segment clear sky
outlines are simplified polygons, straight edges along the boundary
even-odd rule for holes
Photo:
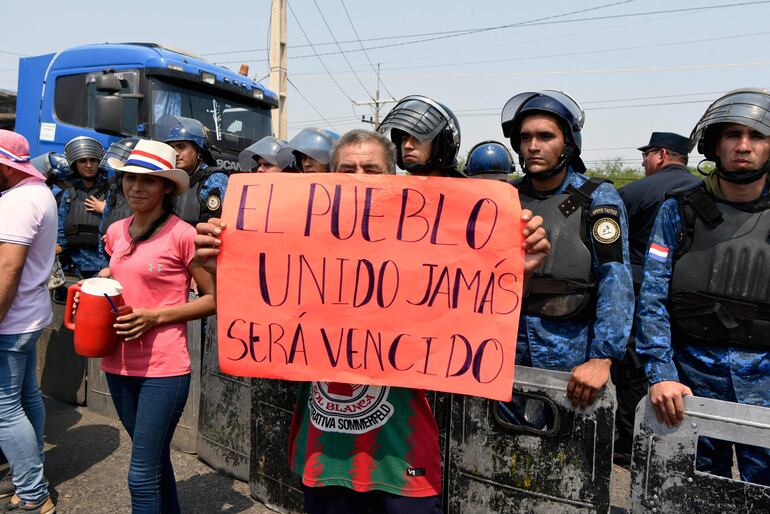
[[[502,139],[498,115],[507,98],[522,91],[559,88],[572,96],[586,109],[583,156],[588,163],[617,156],[638,167],[641,155],[634,149],[646,143],[652,130],[673,131],[687,135],[709,103],[725,92],[741,86],[770,87],[770,2],[741,2],[734,0],[691,0],[674,2],[658,0],[516,1],[392,0],[377,2],[362,0],[292,0],[287,14],[289,55],[288,123],[290,136],[306,126],[328,127],[340,132],[367,125],[360,123],[361,115],[371,116],[370,108],[353,106],[350,100],[367,101],[377,84],[372,66],[381,63],[382,97],[425,94],[447,105],[457,113],[462,129],[462,154],[483,139]],[[267,52],[270,0],[193,2],[135,0],[131,2],[49,1],[8,2],[0,0],[0,18],[3,22],[0,50],[0,88],[15,90],[18,56],[54,52],[80,43],[146,41],[180,47],[236,70],[241,62],[250,64],[252,77],[262,78],[268,74]],[[345,7],[365,48],[363,53],[347,15]],[[514,24],[510,27],[481,31],[475,29]],[[340,46],[335,45],[320,10]],[[336,86],[323,66],[338,80]],[[382,116],[392,105],[384,106]]]

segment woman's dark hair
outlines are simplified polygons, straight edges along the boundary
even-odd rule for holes
[[[145,231],[132,239],[128,252],[123,255],[120,259],[125,259],[131,255],[139,244],[149,239],[160,226],[174,213],[175,205],[175,195],[172,191],[164,195],[162,203],[162,214],[152,222]],[[173,183],[167,179],[163,178],[164,182],[171,185],[173,188]]]

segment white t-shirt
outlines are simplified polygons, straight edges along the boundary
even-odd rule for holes
[[[0,197],[0,242],[24,245],[29,247],[17,292],[6,315],[0,323],[0,334],[18,334],[32,332],[46,327],[52,321],[52,314],[49,291],[47,286],[53,265],[57,235],[57,207],[53,195],[44,182],[30,178],[22,181],[12,188],[2,193]]]

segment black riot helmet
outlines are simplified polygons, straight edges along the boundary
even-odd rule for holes
[[[550,90],[520,93],[509,99],[503,108],[501,115],[501,124],[504,136],[510,138],[512,149],[520,155],[520,131],[523,120],[530,114],[543,113],[551,115],[555,117],[563,133],[566,144],[559,163],[554,171],[546,173],[539,173],[537,178],[546,179],[556,174],[563,167],[569,163],[577,172],[584,172],[586,168],[580,156],[582,144],[581,132],[585,120],[585,116],[583,111],[574,99],[562,92]],[[519,159],[525,174],[527,171],[521,157]]]
[[[424,174],[436,169],[447,170],[450,175],[465,176],[463,172],[456,169],[461,136],[459,123],[453,112],[442,104],[422,95],[411,95],[400,100],[387,115],[376,130],[392,140],[397,150],[397,163],[400,168],[414,174]],[[406,132],[421,141],[432,141],[432,150],[428,161],[422,165],[406,165],[402,159],[401,142]]]
[[[757,88],[742,88],[730,92],[719,98],[709,106],[693,130],[690,137],[690,150],[697,146],[698,152],[704,155],[707,160],[714,161],[717,165],[716,173],[723,179],[733,183],[742,184],[754,182],[770,171],[770,160],[757,170],[748,170],[737,172],[724,172],[721,168],[721,163],[715,152],[723,124],[732,123],[743,125],[755,130],[766,136],[770,136],[770,90]]]

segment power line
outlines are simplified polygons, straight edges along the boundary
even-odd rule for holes
[[[522,57],[494,59],[480,61],[480,60],[442,64],[404,66],[386,68],[389,70],[400,70],[451,67],[467,65],[487,64],[503,62],[537,60],[547,58],[551,58],[572,57],[580,55],[587,55],[603,53],[664,47],[725,40],[733,40],[737,39],[769,35],[770,31],[747,34],[740,34],[691,40],[678,41],[634,46],[592,50],[568,53],[546,54]],[[293,75],[296,77],[303,76],[312,76],[317,74],[308,72]]]
[[[458,29],[447,31],[440,31],[390,36],[383,36],[354,40],[340,41],[339,43],[345,44],[363,41],[369,42],[376,41],[384,41],[398,39],[403,39],[420,38],[428,36],[457,35],[465,34],[470,31],[472,32],[490,30],[494,30],[497,26],[472,29]],[[625,0],[585,9],[553,16],[560,17],[578,13],[601,9],[635,1],[636,0]],[[227,55],[231,54],[260,52],[266,49],[251,49],[206,53],[199,54],[203,56]],[[326,46],[331,46],[337,44],[337,42],[325,42],[305,45],[292,45],[292,48],[300,48]],[[528,22],[519,22],[523,24]]]
[[[692,96],[712,95],[723,94],[725,91],[711,91],[709,92],[685,93],[666,95],[662,95],[639,97],[631,97],[611,99],[591,100],[582,102],[582,105],[594,103],[605,103],[629,101],[648,100],[653,99],[672,98]]]
[[[335,43],[340,51],[342,56],[347,64],[349,68],[354,75],[356,79],[361,86],[369,97],[373,99],[373,95],[367,89],[354,69],[347,56],[343,51],[342,53],[342,48],[336,39],[332,30],[317,1],[318,0],[313,0],[321,18]]]
[[[310,102],[300,90],[293,82],[288,76],[287,81],[295,90],[308,105],[318,114],[320,118],[326,122],[328,126],[337,131],[336,127],[316,108],[314,104]]]
[[[432,33],[424,34],[445,34],[436,36],[404,42],[366,47],[366,50],[389,48],[469,35],[496,30],[511,28],[529,27],[549,25],[624,18],[665,14],[684,13],[746,6],[768,4],[770,0],[763,0],[726,4],[711,5],[671,9],[588,17],[563,20],[554,19],[588,11],[601,9],[629,2],[635,0],[626,0],[622,2],[618,2],[533,20],[503,25],[461,30]],[[311,58],[317,55],[325,56],[330,55],[339,55],[339,51],[294,56],[293,59]],[[418,35],[399,36],[380,39],[391,39],[409,37],[417,37]],[[216,64],[228,64],[239,63],[244,61],[223,61]],[[348,50],[344,52],[357,52],[363,50]],[[262,60],[245,60],[249,62],[258,62]]]
[[[549,54],[520,57],[483,60],[479,60],[441,64],[415,65],[411,66],[389,67],[385,68],[389,70],[399,70],[420,68],[421,69],[430,68],[451,67],[469,65],[476,65],[505,62],[524,61],[552,58],[570,57],[597,54],[618,52],[663,47],[667,47],[716,41],[729,40],[769,35],[770,31],[749,34],[739,34],[720,37],[713,37],[690,40],[676,41],[671,42],[602,49],[566,53],[562,52],[554,54]]]
[[[316,56],[328,75],[341,93],[352,103],[354,101],[344,90],[333,75],[331,73],[326,65],[319,55],[316,51],[311,42],[289,2],[287,0],[287,5],[298,26],[303,34],[305,38],[311,45]]]
[[[346,115],[342,116],[323,118],[311,119],[303,120],[299,120],[289,124],[293,126],[306,125],[311,126],[320,122],[331,122],[354,121],[361,121],[357,116]]]
[[[510,72],[485,72],[420,74],[420,78],[443,79],[456,79],[460,78],[477,79],[484,79],[492,77],[526,77],[560,75],[593,75],[623,73],[658,72],[662,72],[732,68],[753,67],[770,65],[770,61],[757,61],[755,62],[711,64],[664,66],[595,69],[590,70],[582,69],[550,70]],[[314,74],[304,74],[304,78],[316,78],[322,75]],[[407,78],[412,78],[411,75],[394,75],[390,77]]]
[[[641,100],[676,98],[709,95],[722,95],[726,91],[714,91],[710,92],[684,93],[679,94],[633,97],[582,101],[581,105],[600,103],[625,102],[637,102]],[[634,108],[660,106],[682,105],[711,102],[714,98],[701,100],[688,100],[672,102],[664,102],[640,104],[632,103],[632,104],[598,107],[590,107],[583,109],[587,111],[613,109]],[[502,107],[458,109],[452,110],[462,118],[471,117],[493,116],[498,116],[502,108]],[[325,118],[317,119],[298,120],[292,123],[297,124],[313,123],[326,120]],[[340,116],[328,118],[334,120],[355,119],[351,117],[343,115]]]
[[[378,84],[381,84],[390,97],[395,98],[395,97],[381,80],[380,75],[375,68],[361,40],[354,23],[345,4],[344,0],[340,0],[341,4],[353,31],[360,46],[370,66],[377,76]]]
[[[576,41],[575,37],[590,34],[594,35],[600,32],[613,31],[627,27],[651,22],[648,20],[635,20],[628,23],[607,25],[597,28],[592,28],[589,30],[580,30],[572,32],[560,32],[557,34],[548,34],[543,37],[528,37],[514,41],[507,42],[503,44],[488,45],[481,47],[457,49],[453,49],[453,51],[419,55],[419,59],[422,60],[450,55],[454,58],[460,54],[473,54],[476,52],[494,49],[512,48],[519,51],[525,46],[529,46],[534,45],[543,41],[552,42],[558,39],[568,39],[571,41]],[[406,62],[412,62],[416,60],[415,56],[407,58],[392,59],[380,61],[383,64]],[[664,17],[668,20],[686,16],[686,13]],[[662,15],[652,19],[660,19],[664,18]]]
[[[620,105],[597,107],[590,107],[584,108],[584,111],[614,110],[621,109],[644,108],[648,107],[671,106],[675,106],[693,104],[700,104],[711,103],[714,99],[705,99],[703,100],[699,100],[672,102],[647,103],[643,104],[636,104]],[[502,108],[496,108],[494,112],[483,112],[465,113],[462,118],[472,118],[498,116]]]
[[[465,29],[449,31],[427,33],[420,35],[388,37],[378,38],[384,40],[409,37],[421,37],[427,35],[435,35],[435,37],[430,37],[413,41],[389,44],[370,47],[360,50],[350,50],[346,52],[355,52],[375,49],[388,48],[444,39],[466,35],[521,26],[532,26],[542,24],[549,24],[549,20],[554,20],[564,17],[587,12],[599,10],[623,4],[632,2],[637,0],[623,0],[592,7],[558,14],[500,26],[483,27],[474,29]],[[314,44],[309,43],[315,53],[293,57],[295,59],[308,58],[317,55],[325,56],[332,55],[337,55],[346,51],[328,52],[317,54]],[[242,61],[223,61],[214,64],[228,64],[239,63]],[[262,60],[247,60],[247,62],[258,62]]]

